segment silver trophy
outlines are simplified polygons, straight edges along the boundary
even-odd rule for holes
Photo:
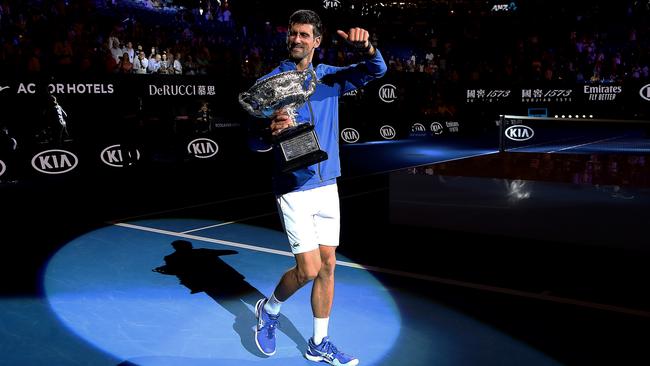
[[[259,118],[270,118],[277,110],[284,109],[291,117],[296,122],[297,109],[302,106],[315,91],[317,80],[316,73],[312,68],[302,71],[291,71],[283,72],[257,82],[247,91],[239,94],[239,102],[248,113]],[[321,150],[312,120],[305,123],[297,123],[274,136],[273,143],[281,158],[279,169],[285,173],[314,164],[327,159],[327,153]],[[307,79],[311,74],[311,78],[307,84]]]

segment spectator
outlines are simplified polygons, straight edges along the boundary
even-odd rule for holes
[[[120,57],[120,60],[117,66],[117,73],[126,74],[132,73],[134,64],[129,60],[128,52],[124,52],[122,57]]]
[[[134,62],[134,67],[133,65],[134,73],[139,74],[145,74],[147,73],[148,65],[148,60],[145,55],[144,51],[140,51]]]

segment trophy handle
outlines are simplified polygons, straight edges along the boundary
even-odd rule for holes
[[[249,98],[251,94],[248,92],[241,92],[238,97],[240,105],[250,114],[253,115],[258,115],[258,114],[247,101]]]
[[[315,90],[317,83],[317,76],[314,68],[307,69],[311,74],[311,78],[307,92],[308,97],[309,96],[313,94]]]

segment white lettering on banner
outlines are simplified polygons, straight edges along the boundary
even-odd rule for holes
[[[391,139],[395,138],[396,134],[396,132],[394,128],[392,126],[388,125],[383,125],[385,126],[380,127],[380,135],[385,139]]]
[[[114,94],[114,88],[113,84],[77,83],[70,83],[66,84],[60,83],[56,83],[52,84],[48,84],[48,92],[51,94]]]
[[[508,89],[466,89],[466,103],[485,102],[490,103],[504,101],[511,95],[512,91]]]
[[[514,141],[525,141],[531,139],[534,135],[533,129],[528,126],[522,125],[514,125],[507,128],[504,133],[505,133],[506,137]]]
[[[49,174],[61,174],[66,173],[74,169],[78,163],[78,158],[72,153],[65,150],[53,149],[40,152],[33,157],[31,163],[34,169],[42,173]]]
[[[650,84],[647,84],[641,88],[639,92],[640,96],[644,99],[648,101],[650,101]]]
[[[413,124],[412,123],[410,130],[410,136],[415,137],[422,137],[426,136],[427,132],[426,127],[421,123],[417,122]]]
[[[378,91],[380,99],[386,103],[391,103],[397,99],[396,90],[397,89],[394,85],[390,84],[384,84]]]
[[[159,86],[150,84],[148,90],[149,88],[149,95],[154,96],[160,95],[161,96],[188,96],[199,95],[203,96],[208,95],[216,95],[216,87],[213,85],[165,85]]]
[[[622,86],[590,86],[586,85],[585,84],[584,89],[585,94],[606,93],[613,93],[617,94],[622,92]]]
[[[324,0],[323,3],[323,7],[326,9],[330,9],[339,8],[341,4],[340,5],[340,0]]]
[[[485,97],[490,98],[496,98],[507,97],[510,95],[511,91],[509,90],[489,90],[485,95]]]
[[[6,167],[5,163],[1,160],[0,161],[0,176],[2,176],[5,172],[6,171]]]
[[[352,128],[346,128],[341,131],[341,137],[345,142],[350,143],[354,143],[358,141],[360,137],[359,133],[356,129]]]
[[[35,94],[36,92],[36,88],[35,90],[36,84],[34,83],[27,83],[29,84],[20,83],[18,87],[17,94]]]
[[[430,126],[430,130],[436,135],[439,135],[443,133],[443,127],[441,123],[437,122],[433,122]]]
[[[521,89],[521,101],[525,103],[538,102],[571,102],[572,98],[573,90],[571,89]]]
[[[412,125],[411,130],[413,132],[425,132],[426,130],[425,126],[423,124],[419,123],[416,123]]]
[[[588,101],[611,101],[615,100],[618,94],[622,93],[623,89],[622,86],[591,86],[585,85],[583,88],[584,93],[588,96]]]
[[[509,5],[507,4],[496,4],[492,7],[491,11],[508,11],[509,9]]]
[[[459,122],[450,121],[446,121],[445,124],[449,131],[450,132],[459,132]]]
[[[115,167],[121,168],[125,166],[124,156],[123,151],[121,145],[117,144],[106,147],[100,154],[100,158],[105,164],[110,166]],[[140,152],[135,148],[135,160],[140,160]],[[127,157],[133,158],[131,151],[125,151]]]
[[[212,157],[212,156],[216,155],[219,149],[218,144],[214,141],[210,139],[204,138],[198,138],[188,143],[187,148],[188,153],[194,157],[203,159]]]
[[[612,101],[616,99],[616,94],[589,94],[588,96],[588,100],[591,101]]]
[[[217,122],[212,125],[217,128],[238,127],[242,125],[241,124],[237,122]]]

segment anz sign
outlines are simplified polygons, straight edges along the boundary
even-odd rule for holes
[[[523,141],[530,140],[534,135],[534,130],[528,126],[522,125],[514,125],[509,127],[505,131],[505,136],[509,139],[515,141]]]

